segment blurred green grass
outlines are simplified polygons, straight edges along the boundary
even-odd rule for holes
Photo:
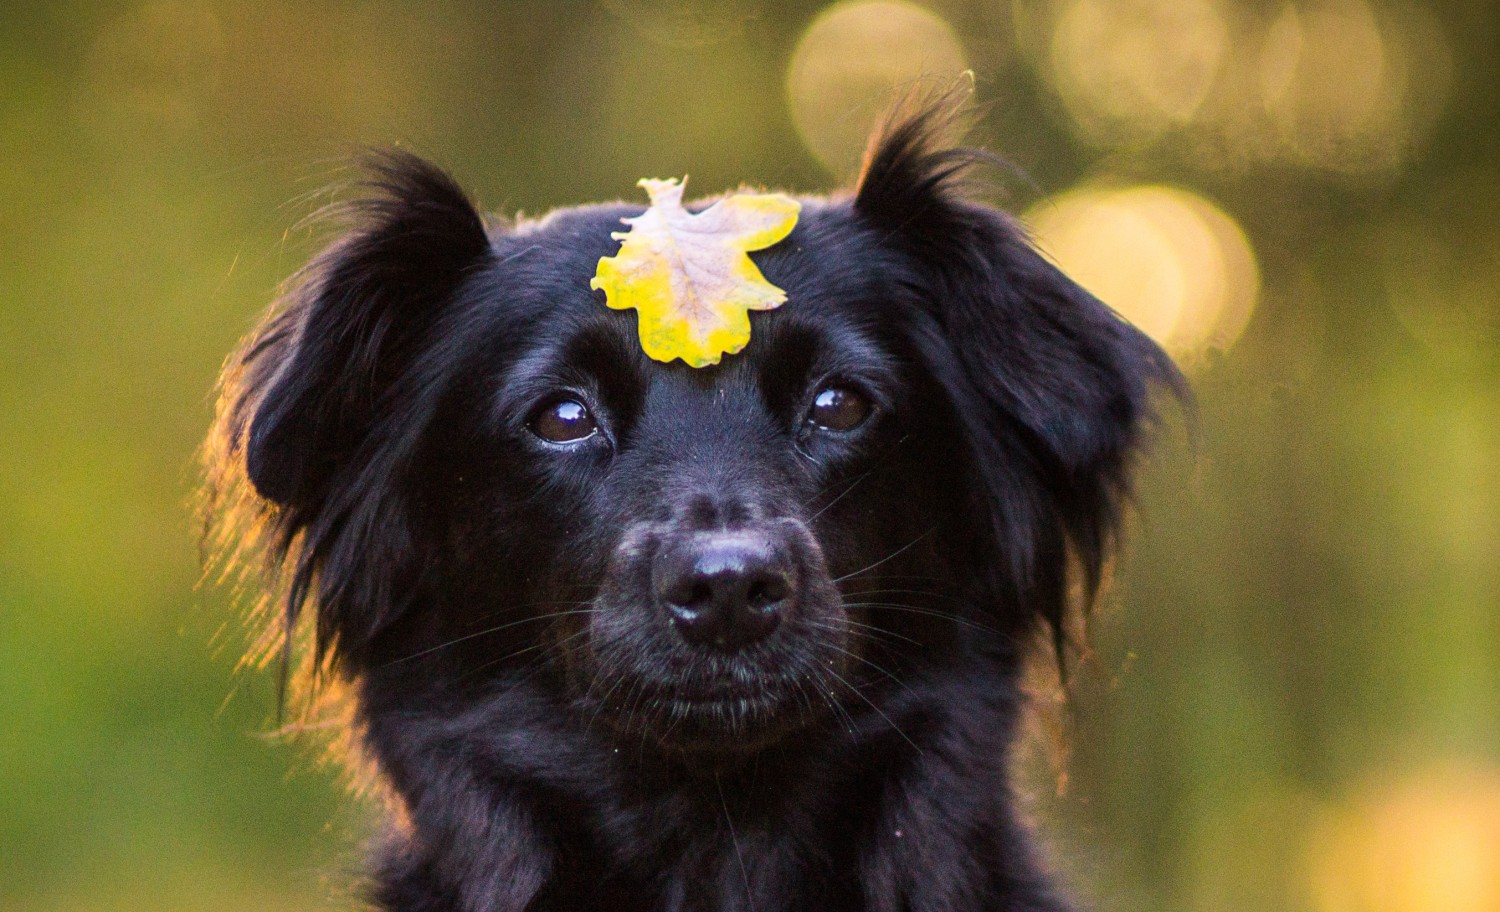
[[[933,41],[955,40],[989,110],[971,138],[1012,159],[1027,178],[1006,181],[1016,211],[1097,178],[1191,188],[1238,222],[1258,259],[1262,293],[1238,343],[1194,362],[1202,413],[1198,447],[1169,434],[1143,483],[1141,519],[1077,685],[1066,791],[1058,798],[1044,763],[1036,781],[1040,811],[1054,821],[1060,862],[1110,910],[1475,910],[1500,908],[1500,256],[1498,10],[1476,0],[1303,2],[1273,9],[1237,0],[1186,5],[947,1],[880,5],[881,17],[911,17]],[[835,17],[792,2],[234,4],[183,2],[9,4],[0,23],[0,700],[0,909],[339,908],[361,830],[360,813],[308,753],[263,737],[275,714],[272,676],[232,674],[242,642],[228,591],[197,585],[201,571],[189,503],[220,360],[317,242],[298,222],[319,205],[355,147],[399,142],[442,161],[488,206],[507,213],[629,194],[637,177],[690,174],[700,193],[745,182],[818,192],[847,177],[848,154],[820,163],[803,92],[849,92],[834,109],[865,117],[868,85],[890,75],[849,50],[811,89],[786,83],[802,35]],[[1359,96],[1334,74],[1263,92],[1280,35],[1311,42],[1327,20],[1376,35],[1388,79]],[[1102,54],[1131,36],[1165,65],[1142,76],[1127,57]],[[1386,120],[1339,120],[1371,97],[1400,102]],[[1381,829],[1389,815],[1412,820],[1407,842]],[[1456,868],[1444,861],[1493,848],[1488,862]],[[1430,810],[1442,856],[1412,806]]]

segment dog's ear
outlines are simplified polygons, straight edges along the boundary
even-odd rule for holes
[[[1008,539],[1002,545],[1024,587],[1065,588],[1065,543],[1082,566],[1090,592],[1097,587],[1128,489],[1130,460],[1153,413],[1152,392],[1161,384],[1183,393],[1183,380],[1169,358],[1153,341],[1059,271],[1033,248],[1022,230],[1002,212],[965,199],[957,183],[966,170],[987,158],[983,152],[942,147],[936,138],[952,117],[948,107],[940,103],[894,121],[873,140],[854,202],[856,212],[888,243],[906,252],[924,290],[921,314],[943,345],[934,371],[946,386],[973,446],[976,468],[989,490],[992,517]],[[1041,610],[1058,631],[1063,607],[1052,603]],[[1039,485],[1047,494],[1039,503],[1027,492]]]
[[[369,162],[371,194],[347,207],[354,223],[352,230],[308,265],[266,344],[276,344],[280,356],[258,398],[244,444],[247,474],[260,495],[280,505],[305,508],[326,496],[331,477],[360,446],[391,406],[387,398],[441,307],[467,275],[489,255],[490,246],[482,220],[464,194],[446,174],[412,154],[384,153]]]
[[[371,159],[365,196],[341,208],[351,223],[344,235],[313,260],[224,371],[218,419],[205,449],[211,531],[263,550],[273,566],[288,571],[280,637],[285,671],[292,633],[307,601],[316,604],[314,661],[361,662],[372,639],[400,614],[402,599],[422,569],[409,533],[407,494],[399,479],[436,407],[453,353],[436,342],[468,276],[482,269],[493,254],[485,226],[466,196],[445,173],[407,153],[387,153]],[[237,480],[247,477],[253,496]]]

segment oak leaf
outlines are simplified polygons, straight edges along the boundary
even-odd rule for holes
[[[630,230],[611,234],[623,244],[615,256],[601,258],[590,288],[604,289],[609,308],[638,310],[640,343],[647,356],[666,363],[678,358],[696,369],[719,363],[723,355],[738,353],[750,340],[749,310],[772,310],[786,301],[786,292],[767,281],[747,253],[772,246],[790,234],[797,221],[801,204],[782,194],[734,194],[695,214],[682,207],[684,184],[674,180],[643,179],[638,183],[650,196],[651,206],[640,216],[621,220]]]

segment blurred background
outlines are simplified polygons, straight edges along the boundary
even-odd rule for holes
[[[189,503],[220,361],[318,240],[301,223],[359,145],[399,143],[445,163],[486,207],[506,213],[635,194],[637,177],[690,174],[698,194],[750,183],[816,193],[847,184],[871,119],[897,85],[972,69],[982,118],[971,139],[1015,163],[998,183],[1051,256],[1175,353],[1200,396],[1199,443],[1172,429],[1146,474],[1133,536],[1060,719],[1067,756],[1038,750],[1024,768],[1057,862],[1093,909],[1123,912],[1493,912],[1500,909],[1500,146],[1500,7],[1491,0],[855,0],[831,5],[782,1],[361,2],[8,2],[0,14],[0,910],[126,911],[343,909],[363,819],[310,751],[274,738],[275,675],[233,671],[245,641],[229,592],[204,584]]]

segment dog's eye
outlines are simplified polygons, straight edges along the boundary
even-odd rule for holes
[[[562,398],[548,403],[536,412],[529,423],[529,429],[537,436],[553,443],[571,443],[590,437],[598,432],[598,425],[587,407],[575,399]]]
[[[815,395],[807,417],[809,423],[819,428],[836,431],[848,431],[862,424],[868,417],[871,411],[871,404],[863,394],[847,387],[832,385],[822,389]]]

